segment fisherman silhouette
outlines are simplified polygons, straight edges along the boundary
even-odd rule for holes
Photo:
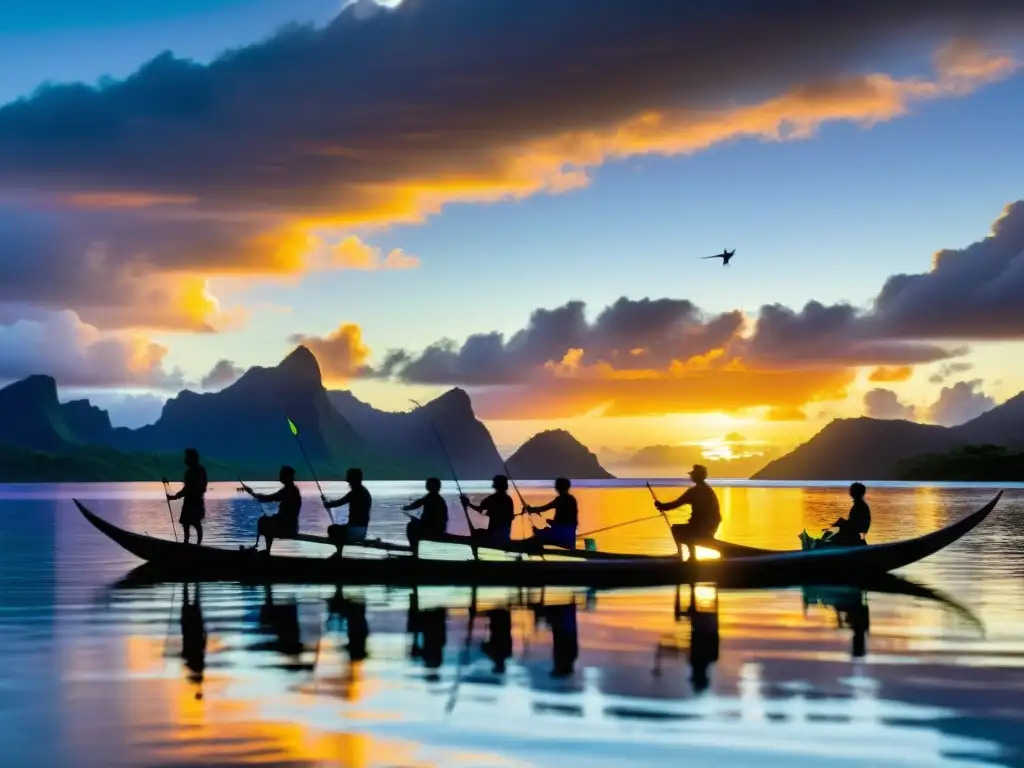
[[[829,539],[829,544],[838,545],[860,545],[866,543],[865,537],[871,526],[871,515],[870,508],[864,499],[866,492],[866,488],[861,482],[853,482],[849,489],[849,494],[853,502],[848,518],[839,518],[831,527],[837,528],[838,532]]]
[[[718,609],[718,596],[716,590],[713,610],[701,611],[697,605],[695,586],[691,584],[689,588],[689,604],[685,612],[681,607],[681,590],[678,585],[676,590],[674,614],[676,622],[685,617],[689,619],[690,633],[688,652],[691,670],[690,683],[695,694],[701,694],[710,687],[709,667],[718,661],[720,643]],[[663,655],[678,656],[682,649],[674,633],[669,641],[660,640],[656,648],[654,668],[651,673],[656,677],[661,676],[661,659]]]
[[[511,540],[511,530],[515,515],[514,504],[508,493],[509,482],[506,475],[495,475],[492,481],[493,493],[482,500],[479,505],[474,503],[464,494],[460,495],[460,500],[464,508],[471,509],[488,517],[489,521],[488,528],[478,534],[482,539],[491,543],[506,544]]]
[[[422,512],[419,518],[412,517],[409,521],[407,527],[407,537],[416,554],[418,554],[420,540],[440,537],[445,534],[448,521],[448,510],[446,500],[440,495],[441,481],[437,478],[427,478],[425,485],[427,493],[419,499],[403,507],[403,511],[410,512],[422,508]]]
[[[489,620],[489,638],[481,644],[481,651],[494,662],[494,673],[500,675],[505,673],[507,660],[513,656],[512,621],[511,611],[505,608],[487,610],[485,614]]]
[[[655,500],[654,505],[661,512],[670,511],[689,504],[692,510],[689,521],[683,524],[671,524],[671,531],[681,554],[683,545],[689,547],[692,558],[695,546],[701,542],[713,539],[722,520],[719,502],[714,491],[707,483],[708,470],[704,465],[695,464],[689,473],[690,479],[695,483],[675,500],[666,502]]]
[[[204,497],[209,483],[205,468],[201,465],[199,454],[195,448],[187,448],[184,452],[184,463],[186,467],[182,489],[176,494],[166,493],[167,501],[182,500],[179,522],[183,526],[184,541],[187,545],[190,541],[190,530],[195,527],[197,545],[201,545],[203,537],[202,521],[205,515]],[[165,489],[169,482],[165,477],[163,481]]]
[[[441,679],[436,671],[442,666],[447,636],[447,609],[442,607],[420,610],[418,604],[418,595],[415,589],[410,599],[407,620],[407,630],[412,636],[412,646],[410,650],[410,658],[421,661],[426,669],[432,670],[425,678],[432,683]]]
[[[328,537],[336,547],[339,558],[345,544],[354,544],[365,540],[370,520],[372,497],[369,491],[363,484],[363,471],[358,468],[349,468],[346,473],[346,480],[351,490],[341,498],[330,501],[322,494],[321,498],[325,508],[329,510],[345,505],[349,505],[349,516],[346,524],[331,524],[327,531]]]
[[[251,549],[256,550],[260,535],[264,537],[266,544],[265,554],[269,555],[274,538],[286,538],[293,537],[298,533],[299,517],[302,503],[301,494],[295,483],[295,471],[293,467],[286,465],[280,468],[279,481],[283,486],[273,494],[258,494],[243,482],[240,488],[261,503],[278,502],[278,512],[272,516],[264,515],[258,520],[256,544]]]
[[[712,256],[705,257],[701,257],[703,260],[721,258],[723,261],[723,266],[728,266],[730,261],[735,253],[735,248],[731,251],[724,249],[721,254],[716,254]]]
[[[191,601],[189,595],[189,586],[186,582],[184,586],[180,618],[182,641],[182,650],[181,655],[186,667],[189,671],[188,679],[199,687],[195,695],[196,700],[203,697],[201,687],[204,677],[207,637],[200,600],[200,585],[195,583],[195,600]]]
[[[552,605],[535,604],[531,606],[536,617],[548,624],[552,634],[552,669],[549,676],[556,679],[570,677],[574,672],[574,666],[579,654],[577,622],[577,605],[573,602],[568,604]]]
[[[283,603],[275,603],[272,589],[270,585],[264,587],[264,602],[260,609],[259,621],[261,630],[274,635],[274,639],[252,645],[250,650],[275,652],[291,658],[295,661],[282,667],[294,671],[299,671],[304,668],[298,662],[305,649],[301,636],[297,603],[293,600]]]

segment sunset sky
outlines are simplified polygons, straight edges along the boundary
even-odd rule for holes
[[[804,440],[834,417],[867,415],[955,425],[1024,390],[1024,69],[1024,4],[1005,2],[684,2],[680,0],[420,0],[342,5],[336,0],[51,1],[4,11],[0,47],[0,382],[42,372],[56,376],[65,398],[86,395],[131,427],[156,419],[162,401],[182,388],[222,388],[251,365],[273,365],[300,341],[315,351],[329,383],[387,410],[462,385],[502,447],[550,426],[566,427],[593,449],[730,440],[787,446]],[[702,258],[735,247],[732,265]]]

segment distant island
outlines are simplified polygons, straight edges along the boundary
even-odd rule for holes
[[[896,470],[898,479],[909,481],[984,482],[1024,482],[1024,452],[1014,452],[1002,446],[992,445],[963,446],[946,453],[929,453],[907,459],[898,463]]]
[[[916,481],[968,480],[968,476],[950,477],[954,465],[970,475],[969,467],[989,458],[995,460],[988,480],[1013,481],[1013,465],[991,453],[991,447],[999,447],[1010,455],[1015,451],[1024,451],[1024,393],[1020,393],[999,406],[970,421],[955,427],[945,427],[900,420],[885,420],[866,417],[834,420],[808,441],[789,453],[771,462],[751,476],[755,480],[906,480],[911,467]],[[939,462],[935,456],[951,456],[950,463]],[[966,464],[967,455],[975,456]]]
[[[558,476],[573,479],[614,479],[613,475],[606,471],[599,462],[597,456],[565,430],[557,429],[542,432],[532,437],[509,458],[506,465],[510,474],[516,478],[527,480],[550,479]],[[556,472],[552,473],[552,468],[557,468]]]
[[[312,479],[297,442],[287,427],[286,417],[299,426],[301,443],[321,480],[341,480],[349,467],[360,466],[368,478],[383,480],[421,479],[428,476],[449,477],[452,471],[437,441],[436,428],[461,480],[484,480],[503,471],[503,461],[486,426],[476,418],[468,393],[455,387],[416,411],[395,413],[378,410],[346,391],[326,391],[317,359],[309,349],[300,345],[275,367],[254,367],[222,391],[201,393],[185,390],[167,401],[157,422],[137,429],[113,428],[108,413],[83,399],[60,403],[55,379],[42,375],[31,376],[0,389],[0,418],[5,427],[0,446],[0,482],[91,482],[179,480],[183,470],[181,457],[184,447],[197,448],[212,480],[273,480],[281,464],[293,464],[302,480]],[[588,479],[611,477],[585,447],[565,432],[555,442],[541,434],[510,457],[510,465],[522,470],[521,479],[550,478],[561,475]]]

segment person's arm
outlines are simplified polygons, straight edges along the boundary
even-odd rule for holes
[[[408,504],[403,507],[403,511],[410,512],[423,507],[427,498],[424,496],[419,499]]]
[[[263,494],[257,493],[247,488],[248,492],[258,501],[263,503],[280,502],[284,500],[284,488],[282,488],[272,494]]]
[[[556,499],[542,506],[536,507],[529,505],[525,505],[524,510],[526,512],[538,514],[555,509],[558,500]]]
[[[460,495],[460,501],[464,507],[472,510],[478,513],[484,513],[484,509],[481,505],[477,505],[472,502],[469,497],[463,494],[464,495]]]
[[[325,508],[330,509],[339,507],[348,504],[351,496],[351,492],[344,495],[345,496],[333,501],[324,500],[324,504]]]
[[[656,502],[655,505],[659,511],[671,511],[690,503],[690,490],[688,489],[675,500],[667,502]]]

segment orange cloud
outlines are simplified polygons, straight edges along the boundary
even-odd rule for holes
[[[943,98],[966,96],[982,86],[1011,76],[1019,67],[1011,57],[986,55],[983,49],[953,46],[941,48],[935,57],[935,78],[896,78],[881,72],[798,86],[772,98],[750,104],[701,109],[650,108],[609,126],[563,132],[508,145],[494,144],[486,154],[460,158],[447,170],[432,167],[429,175],[416,174],[411,168],[394,179],[373,185],[360,185],[342,214],[316,217],[320,227],[384,226],[398,222],[419,223],[451,202],[487,203],[528,197],[540,193],[559,194],[589,185],[588,171],[607,162],[650,154],[669,156],[697,153],[720,143],[746,138],[774,141],[810,139],[827,122],[847,121],[869,126],[906,115],[916,103]]]
[[[722,368],[678,375],[667,371],[646,371],[642,377],[622,376],[608,370],[576,377],[539,376],[527,383],[478,391],[473,394],[475,408],[481,418],[506,420],[574,418],[600,410],[604,416],[642,416],[706,412],[710,411],[733,412],[768,406],[776,416],[785,415],[786,420],[805,419],[800,409],[809,402],[845,399],[856,372],[844,369],[776,370],[739,370]]]
[[[420,266],[419,258],[398,248],[393,249],[385,255],[380,248],[366,244],[355,236],[348,236],[331,249],[332,265],[338,268],[354,270],[394,270],[413,269]]]
[[[909,366],[903,366],[891,367],[881,366],[872,370],[867,379],[872,382],[883,383],[901,382],[909,380],[913,374],[913,368]]]
[[[159,288],[157,282],[246,274],[282,281],[318,268],[314,256],[322,241],[361,228],[424,220],[452,203],[483,203],[571,191],[590,183],[589,172],[609,161],[645,155],[683,155],[739,139],[778,141],[808,139],[824,124],[840,120],[868,126],[904,115],[920,102],[963,95],[1017,72],[1017,61],[964,41],[938,49],[932,78],[850,73],[868,69],[862,55],[911,36],[925,46],[937,43],[931,29],[1003,30],[1022,20],[1012,9],[985,14],[970,7],[918,8],[899,14],[868,8],[853,21],[827,3],[819,15],[774,8],[770,17],[746,4],[707,15],[670,3],[656,21],[635,13],[624,26],[620,13],[576,0],[562,23],[532,8],[507,0],[489,11],[510,21],[443,38],[419,33],[436,27],[452,9],[445,3],[407,3],[368,22],[349,7],[344,18],[317,30],[287,31],[204,66],[162,54],[126,80],[95,89],[83,85],[53,86],[0,110],[0,193],[33,194],[68,205],[39,228],[52,257],[23,256],[23,274],[7,282],[22,301],[67,306],[110,323],[205,329],[220,327],[210,316],[196,320],[197,301],[171,305],[165,299],[184,290]],[[407,269],[419,259],[396,249],[386,255],[350,236],[331,252],[331,267],[350,269]],[[182,82],[199,94],[216,82],[219,108],[170,117],[152,113],[168,83]],[[91,282],[72,275],[59,293],[38,276],[61,277],[98,243],[107,245],[107,280]],[[559,32],[561,42],[525,59],[503,55],[523,49],[509,28]],[[65,124],[115,126],[85,144],[68,143]],[[739,39],[746,56],[723,59],[715,52]],[[268,80],[259,62],[274,59],[286,75]],[[360,88],[363,78],[390,76],[388,89]],[[366,34],[381,44],[364,56]]]
[[[296,334],[289,338],[292,343],[303,344],[316,356],[325,379],[329,382],[341,383],[361,374],[367,369],[367,363],[372,351],[363,341],[361,328],[357,324],[343,323],[336,329],[323,337],[319,337]]]

